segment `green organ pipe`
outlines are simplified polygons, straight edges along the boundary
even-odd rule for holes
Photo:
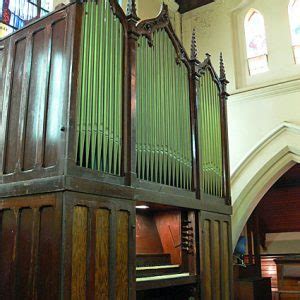
[[[122,129],[122,91],[123,69],[123,45],[124,39],[123,28],[118,18],[113,15],[110,7],[109,0],[98,0],[98,2],[88,2],[84,3],[84,11],[82,28],[79,84],[77,118],[77,164],[82,167],[88,168],[116,175],[121,175]]]
[[[209,69],[206,69],[204,75],[202,75],[198,84],[198,96],[199,100],[198,111],[198,128],[199,132],[198,134],[200,141],[200,160],[201,164],[200,168],[201,174],[200,184],[201,190],[205,193],[219,197],[223,197],[223,190],[222,177],[223,173],[222,156],[221,118],[220,114],[221,110],[220,105],[220,93],[218,85],[214,80]]]
[[[192,161],[190,117],[188,69],[182,62],[178,62],[178,56],[172,43],[167,33],[164,29],[159,29],[153,35],[153,46],[150,48],[147,38],[141,37],[138,42],[139,44],[137,54],[137,87],[136,110],[136,143],[137,159],[136,170],[138,178],[144,180],[172,186],[188,190],[192,189]]]

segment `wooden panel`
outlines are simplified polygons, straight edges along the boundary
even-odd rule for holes
[[[300,220],[299,216],[300,204],[300,183],[300,165],[297,164],[281,177],[265,195],[257,206],[257,212],[261,221],[263,224],[263,230],[265,233],[290,232],[296,232],[300,231]]]
[[[59,277],[58,275],[60,271],[60,256],[58,251],[56,250],[60,248],[60,239],[59,230],[56,230],[60,223],[55,223],[52,221],[60,217],[57,211],[54,207],[45,207],[40,210],[40,225],[39,242],[38,265],[38,273],[37,278],[39,278],[37,289],[37,293],[38,299],[42,298],[51,300],[52,299],[57,299],[59,295]],[[46,295],[44,292],[48,291]],[[51,268],[48,268],[50,264]]]
[[[72,239],[72,299],[86,299],[86,291],[87,261],[87,241],[88,219],[88,208],[79,206],[75,206],[73,216]]]
[[[0,42],[0,70],[2,70],[0,73],[0,113],[1,119],[2,121],[2,116],[3,102],[5,77],[6,73],[5,71],[6,67],[5,60],[6,60],[5,49],[6,51],[5,46],[6,46],[4,42]],[[1,139],[0,141],[0,146],[1,144]],[[2,130],[0,131],[1,133],[2,131]],[[0,156],[1,158],[1,154]]]
[[[250,277],[249,278],[241,279],[236,281],[235,284],[235,300],[271,300],[272,298],[271,287],[271,283],[270,278]]]
[[[276,265],[274,261],[275,258],[279,258],[277,257],[267,257],[263,256],[262,258],[261,256],[261,269],[262,277],[271,277],[271,282],[272,288],[277,289],[278,287],[277,276],[277,272]]]
[[[201,222],[200,220],[201,228],[200,234],[201,256],[201,274],[202,298],[206,300],[215,299],[229,300],[233,298],[232,291],[232,262],[230,221],[230,217],[225,215],[215,213],[201,212],[200,214]]]
[[[278,289],[280,291],[297,291],[300,295],[300,278],[299,274],[300,266],[300,258],[298,257],[289,256],[285,257],[279,258],[275,260],[277,267]],[[290,267],[298,269],[298,276],[296,277],[286,276],[286,274],[287,269],[292,268]],[[292,298],[288,298],[289,294],[284,296],[287,297],[282,299],[294,299]],[[287,274],[287,275],[291,275],[292,274]],[[295,295],[289,295],[292,296],[292,297]]]
[[[33,248],[33,214],[33,210],[29,208],[24,209],[20,210],[20,225],[18,235],[17,254],[16,285],[16,291],[19,296],[23,295],[22,296],[23,299],[32,299],[32,278],[33,274],[32,273],[34,264],[31,260],[36,258],[31,255]]]
[[[96,217],[96,228],[95,232],[96,236],[95,265],[95,299],[101,299],[105,300],[109,298],[109,227],[110,229],[109,222],[109,214],[110,216],[109,210],[103,209],[97,209],[95,213]]]
[[[129,230],[134,219],[134,208],[133,203],[105,197],[75,192],[66,192],[64,198],[64,208],[65,216],[64,229],[65,242],[63,246],[64,250],[64,265],[63,284],[64,288],[63,293],[65,299],[129,299],[129,293],[133,296],[133,284],[135,268],[133,262],[135,256],[134,245],[134,230]],[[129,252],[129,246],[132,247],[133,252]]]
[[[23,179],[31,179],[36,172],[47,174],[59,173],[58,163],[64,159],[66,116],[65,109],[68,101],[71,70],[72,59],[75,10],[75,3],[42,19],[18,31],[4,40],[4,58],[0,58],[0,61],[5,60],[6,67],[3,71],[1,86],[4,82],[3,95],[1,90],[0,96],[1,108],[3,103],[3,108],[0,144],[0,168],[4,170],[3,182],[17,181]]]
[[[61,212],[55,195],[50,194],[42,196],[30,196],[7,199],[0,201],[0,293],[2,299],[57,299],[59,294],[60,270],[60,258]]]
[[[204,277],[203,275],[204,283],[204,299],[212,299],[212,290],[211,283],[212,285],[211,272],[212,268],[211,263],[211,250],[210,233],[209,235],[211,225],[210,221],[206,220],[204,222],[204,254],[203,252],[204,258],[204,265],[203,263],[204,269]]]
[[[221,298],[221,268],[220,261],[221,257],[220,248],[220,222],[214,220],[213,225],[213,259],[214,263],[213,267],[214,273],[214,285],[216,293],[215,294],[215,298],[216,300],[220,300]]]
[[[5,152],[5,168],[4,173],[6,174],[15,172],[16,164],[18,141],[19,116],[20,110],[20,102],[22,86],[23,74],[26,40],[23,38],[15,43],[14,58],[14,62],[13,71],[11,79],[11,84],[12,84],[10,97],[9,98],[9,112],[7,134],[8,137]]]
[[[66,38],[65,34],[66,28],[66,20],[63,19],[53,24],[52,29],[52,44],[51,61],[49,83],[48,97],[47,102],[46,111],[47,121],[45,130],[44,167],[54,166],[56,164],[58,157],[58,152],[60,136],[63,133],[59,130],[64,124],[62,123],[63,119],[63,104],[65,100],[64,96],[67,89],[65,85],[66,77],[64,56]]]
[[[129,222],[129,217],[128,212],[124,211],[117,211],[117,236],[116,259],[116,269],[117,273],[116,284],[116,299],[124,300],[129,299],[129,295],[128,287],[129,289],[128,280],[128,266],[129,246],[128,242],[129,242],[128,230]]]
[[[162,243],[164,253],[171,253],[171,264],[181,264],[182,262],[181,251],[181,247],[178,246],[181,244],[181,213],[178,211],[171,211],[167,212],[160,212],[155,215],[155,220],[156,224]]]
[[[224,244],[223,243],[221,261],[222,265],[221,267],[223,276],[222,285],[224,292],[224,298],[225,300],[229,300],[230,298],[230,287],[231,289],[230,282],[230,268],[232,268],[229,257],[231,254],[231,249],[229,246],[229,233],[230,235],[229,225],[227,222],[223,222],[221,228],[222,226],[222,236]]]
[[[46,65],[47,59],[47,44],[49,37],[46,38],[46,30],[43,28],[33,34],[32,41],[32,56],[31,73],[29,87],[29,91],[27,109],[27,115],[25,127],[25,131],[23,165],[23,170],[29,170],[35,168],[38,142],[42,137],[43,130],[39,126],[41,103],[43,102],[46,82],[45,78],[47,73]]]
[[[136,254],[144,254],[148,253],[152,254],[159,253],[163,253],[163,250],[160,238],[152,213],[144,212],[138,212],[136,216]]]
[[[18,216],[18,213],[8,209],[0,212],[1,216],[0,237],[0,295],[5,299],[9,299],[13,298],[14,282],[16,251],[16,240]]]
[[[179,9],[180,13],[184,13],[197,8],[208,4],[213,2],[213,0],[192,0],[188,1],[184,0],[176,0],[176,1],[179,5]]]

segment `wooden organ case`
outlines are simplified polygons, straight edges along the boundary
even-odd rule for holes
[[[192,36],[191,56],[188,56],[172,28],[166,4],[155,19],[140,21],[136,13],[135,0],[129,0],[126,16],[116,0],[90,0],[68,4],[0,40],[0,120],[0,299],[99,299],[103,300],[166,299],[232,299],[231,221],[226,102],[228,96],[226,89],[227,83],[222,56],[220,58],[220,74],[213,68],[209,55],[201,63],[197,57],[195,32]]]

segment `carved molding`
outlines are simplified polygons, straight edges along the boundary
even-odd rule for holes
[[[138,32],[143,35],[147,37],[152,44],[153,35],[154,31],[158,30],[156,29],[167,27],[170,23],[168,8],[166,4],[163,4],[160,12],[158,16],[155,18],[138,22],[136,26]]]
[[[295,164],[300,162],[300,126],[292,123],[284,122],[275,128],[268,134],[251,150],[243,161],[237,167],[231,176],[231,180],[233,207],[233,244],[234,246],[242,229],[251,213],[263,196],[282,174]]]

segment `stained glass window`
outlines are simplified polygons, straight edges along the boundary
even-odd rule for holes
[[[300,0],[291,0],[289,6],[289,12],[290,26],[291,32],[292,44],[294,52],[295,62],[300,65]]]
[[[259,12],[255,10],[250,10],[246,16],[245,21],[244,28],[245,26],[246,47],[248,63],[249,71],[250,75],[254,75],[260,73],[268,71],[268,63],[267,56],[268,52],[267,48],[265,27],[264,20],[263,16]]]
[[[25,25],[31,20],[45,15],[52,9],[51,5],[50,0],[0,0],[0,36],[6,34],[13,32],[13,31],[21,28]]]

